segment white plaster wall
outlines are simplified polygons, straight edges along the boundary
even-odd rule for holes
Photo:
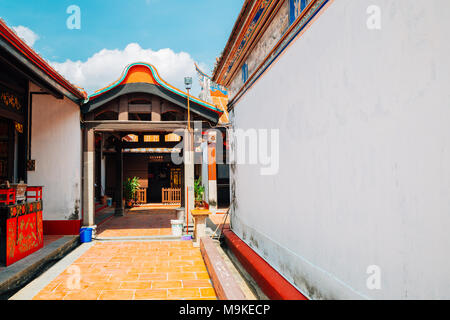
[[[296,41],[235,107],[234,122],[236,128],[280,128],[280,172],[274,176],[260,176],[260,166],[240,165],[232,167],[234,193],[237,199],[232,225],[234,231],[298,288],[312,298],[349,299],[425,299],[450,299],[450,45],[448,34],[450,27],[450,0],[336,0],[300,39]],[[382,28],[379,32],[366,29],[367,6],[380,5],[382,12]],[[369,290],[366,285],[367,269],[371,264],[381,267],[381,290]]]
[[[33,95],[31,153],[31,158],[36,160],[36,172],[28,172],[28,185],[40,185],[44,186],[43,192],[44,220],[72,220],[81,219],[81,140],[80,117],[80,107],[69,99],[59,100],[49,95]]]

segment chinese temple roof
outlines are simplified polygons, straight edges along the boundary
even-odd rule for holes
[[[154,66],[147,63],[139,62],[128,65],[118,80],[105,88],[99,90],[89,96],[83,107],[83,112],[86,113],[90,112],[121,95],[136,92],[143,92],[159,96],[183,108],[187,108],[187,102],[188,94],[185,92],[171,85],[162,79]],[[212,121],[217,122],[223,112],[214,105],[190,95],[189,96],[192,112],[196,113]]]

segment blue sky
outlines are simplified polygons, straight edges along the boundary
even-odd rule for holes
[[[152,59],[162,64],[161,59],[181,59],[178,66],[179,71],[169,70],[169,66],[160,68],[154,61],[145,61],[154,64],[162,74],[176,82],[187,67],[183,65],[192,60],[201,63],[207,73],[211,72],[215,59],[223,49],[242,5],[244,0],[190,0],[73,0],[69,1],[63,0],[0,0],[0,16],[10,26],[22,26],[31,30],[37,38],[33,45],[34,49],[50,62],[71,81],[84,86],[90,91],[96,86],[114,81],[120,74],[108,80],[114,74],[110,72],[94,81],[84,79],[89,76],[76,62],[83,63],[106,48],[102,61],[113,55],[112,64],[124,63],[136,56],[142,59]],[[70,5],[78,5],[81,10],[81,30],[69,30],[65,24],[69,16],[66,11]],[[155,56],[159,50],[169,48],[175,54],[169,55],[161,53]],[[97,62],[98,72],[102,72],[107,67]],[[133,44],[127,54],[120,54],[129,44]],[[189,55],[189,60],[186,56],[178,57],[181,51]],[[84,72],[84,77],[70,74]],[[68,61],[73,63],[69,65],[63,63]],[[114,66],[116,73],[118,68]]]

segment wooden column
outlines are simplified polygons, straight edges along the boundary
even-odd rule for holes
[[[188,130],[184,130],[184,192],[185,196],[184,197],[186,213],[189,215],[189,224],[193,223],[192,215],[191,212],[194,208],[195,203],[194,190],[194,160],[193,143],[192,138]]]
[[[121,121],[128,121],[129,119],[128,99],[128,97],[126,96],[122,96],[121,98],[120,96],[119,107],[119,111],[118,120]]]
[[[152,99],[152,118],[151,116],[152,121],[161,121],[161,102],[159,97],[155,96],[153,96]]]
[[[84,137],[83,142],[83,225],[87,227],[90,226],[94,226],[95,222],[95,203],[94,196],[95,190],[94,186],[95,180],[94,174],[95,156],[95,143],[94,132],[91,128],[91,130],[84,129],[83,133]]]
[[[116,145],[116,190],[115,195],[116,202],[115,215],[118,216],[123,216],[124,214],[123,193],[123,159],[122,144],[123,143],[119,142]]]
[[[104,154],[104,150],[105,134],[102,133],[101,136],[100,156],[100,179],[101,193],[100,191],[101,196],[105,196],[106,194],[106,159]]]

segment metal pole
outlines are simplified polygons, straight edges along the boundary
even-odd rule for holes
[[[186,186],[187,190],[186,195],[186,217],[187,227],[186,232],[188,236],[189,234],[189,186]],[[188,88],[187,90],[187,95],[188,115],[188,131],[189,139],[191,139],[191,133],[190,114],[190,93]],[[189,146],[191,149],[191,143],[190,141]],[[189,157],[190,159],[190,155],[189,153]],[[185,160],[186,162],[186,157]]]
[[[191,90],[187,89],[187,93],[188,95],[187,99],[188,111],[188,130],[190,133],[191,128],[190,121],[190,91]]]

